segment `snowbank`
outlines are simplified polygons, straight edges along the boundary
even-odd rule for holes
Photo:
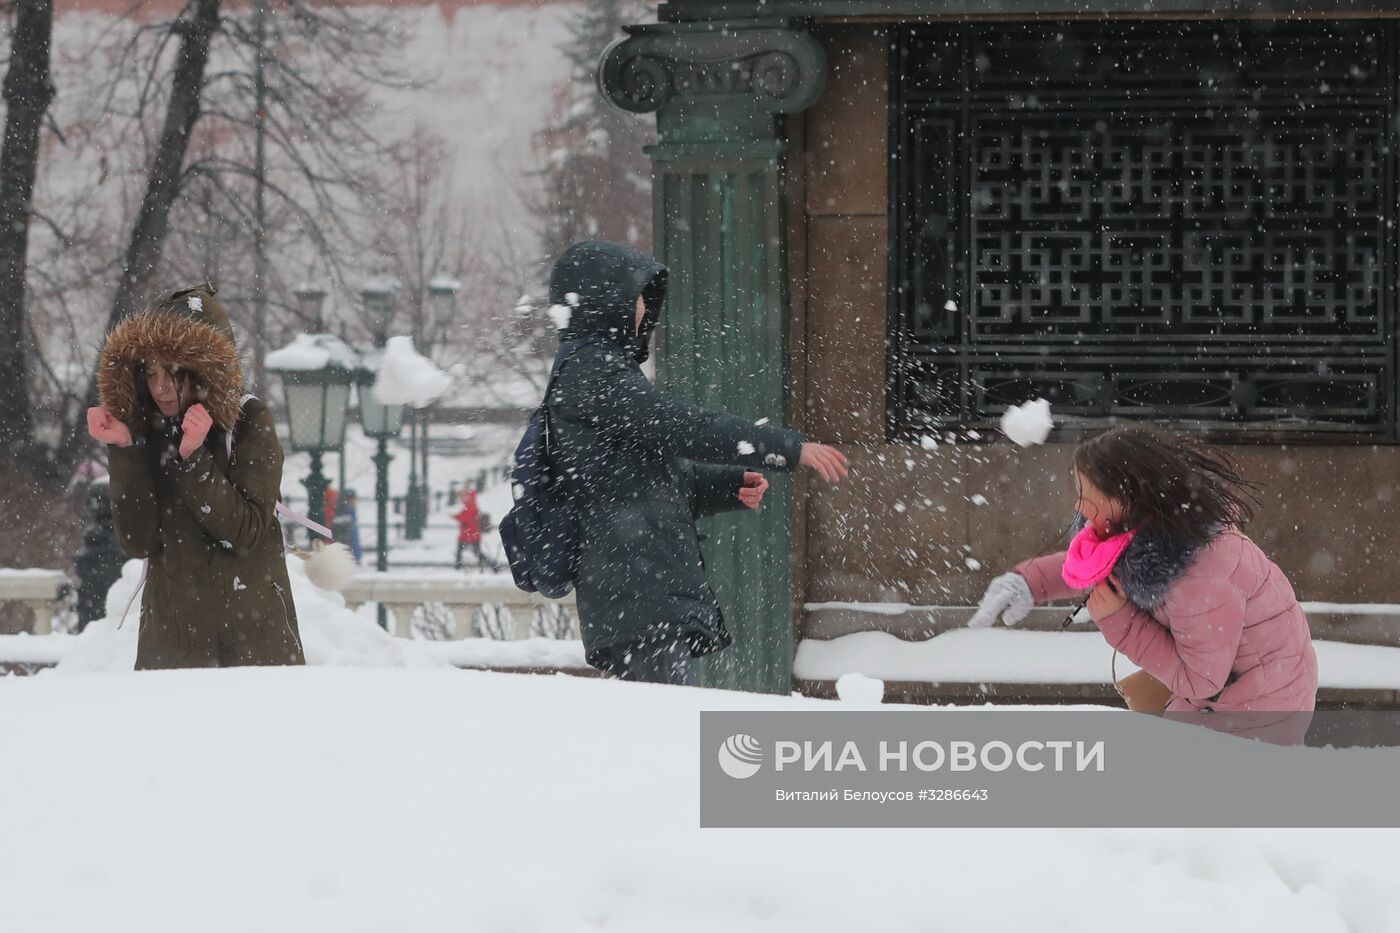
[[[465,639],[452,641],[424,641],[395,638],[378,626],[370,610],[349,611],[341,594],[321,590],[307,579],[303,560],[289,556],[288,568],[305,654],[310,665],[372,667],[395,666],[424,667],[588,669],[579,640],[535,638],[520,640]],[[54,671],[62,674],[132,671],[135,665],[139,619],[139,597],[135,596],[142,575],[142,561],[130,561],[124,566],[122,578],[108,591],[105,618],[91,623],[81,635],[0,635],[0,664],[56,665]],[[499,582],[500,578],[444,571],[444,575],[463,582]]]
[[[452,671],[321,668],[161,672],[122,677],[0,679],[0,826],[0,893],[5,928],[27,933],[241,931],[552,931],[784,933],[1043,931],[1176,931],[1394,933],[1400,916],[1393,864],[1400,833],[1301,831],[699,831],[698,709],[822,709],[820,701],[589,680]]]
[[[309,664],[371,666],[402,665],[406,662],[399,642],[371,620],[347,609],[341,596],[317,588],[306,577],[303,560],[289,556],[287,562],[305,655]],[[142,576],[142,561],[130,561],[124,566],[122,578],[109,590],[106,605],[107,618],[91,623],[65,650],[55,672],[72,673],[99,671],[131,671],[135,665],[137,636],[139,625],[139,598],[132,599]],[[421,654],[419,664],[448,663]]]

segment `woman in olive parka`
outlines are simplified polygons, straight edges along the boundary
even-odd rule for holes
[[[691,658],[722,650],[732,641],[706,574],[695,519],[745,507],[756,508],[767,485],[760,470],[793,470],[805,464],[832,482],[845,475],[845,458],[833,448],[809,442],[797,431],[694,407],[653,387],[640,370],[665,300],[668,270],[655,260],[626,245],[591,240],[573,245],[556,261],[550,280],[550,299],[569,318],[559,335],[564,359],[547,397],[551,465],[565,480],[578,509],[580,538],[576,584],[579,621],[588,663],[625,680],[689,683]],[[759,557],[786,561],[785,554]]]
[[[121,323],[109,334],[100,353],[98,379],[101,407],[88,410],[89,434],[109,447],[110,494],[117,539],[128,555],[149,561],[139,616],[137,669],[304,664],[304,657],[288,578],[281,527],[274,512],[280,496],[283,453],[271,411],[257,399],[244,396],[238,353],[227,317],[208,286],[179,291]]]

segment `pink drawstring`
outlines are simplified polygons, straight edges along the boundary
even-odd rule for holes
[[[144,586],[146,580],[149,567],[149,560],[142,560],[143,567],[140,579],[138,585],[129,599],[118,624],[118,629],[121,629],[132,605]]]
[[[276,513],[298,523],[307,528],[320,534],[329,540],[333,540],[333,535],[330,529],[297,512],[278,502],[276,506]]]

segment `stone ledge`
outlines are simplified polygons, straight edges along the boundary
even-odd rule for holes
[[[989,683],[892,681],[886,683],[885,702],[921,705],[971,705],[992,704],[1067,705],[1088,704],[1125,708],[1123,701],[1111,687],[1105,684],[1023,683]],[[1372,710],[1400,710],[1400,689],[1319,688],[1317,708],[1321,710],[1359,709]],[[828,680],[794,680],[794,689],[805,696],[826,699],[837,699],[835,682]]]

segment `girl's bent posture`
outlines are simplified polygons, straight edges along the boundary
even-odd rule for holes
[[[1009,625],[1021,621],[1032,606],[1088,593],[1087,608],[1105,639],[1143,670],[1119,685],[1133,709],[1160,711],[1304,712],[1313,710],[1317,686],[1317,663],[1306,618],[1285,575],[1239,528],[1252,517],[1251,483],[1241,478],[1229,457],[1194,440],[1136,426],[1115,429],[1081,444],[1074,454],[1073,473],[1083,527],[1071,550],[1026,561],[992,583],[970,626],[989,626],[1000,613]]]

